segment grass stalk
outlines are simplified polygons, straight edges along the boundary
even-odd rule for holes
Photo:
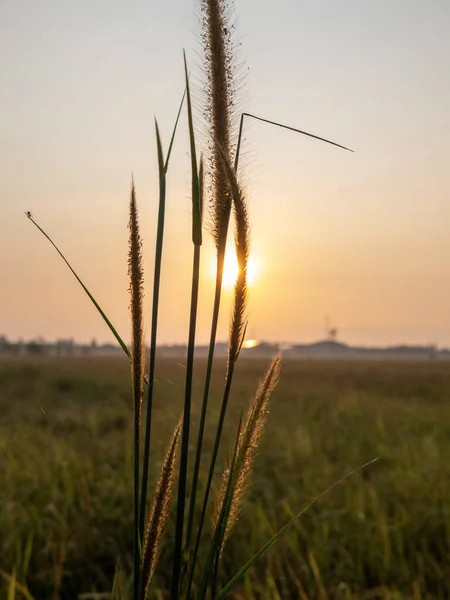
[[[196,449],[191,492],[186,535],[186,548],[189,549],[192,536],[194,515],[195,511],[200,465],[203,447],[204,431],[205,427],[212,371],[220,307],[225,253],[226,237],[222,235],[223,241],[221,241],[217,255],[217,266],[215,287],[213,311],[208,352],[207,363],[200,419],[196,445]]]
[[[142,538],[145,521],[145,513],[147,504],[151,431],[152,410],[153,402],[157,331],[159,308],[159,298],[164,230],[166,194],[166,175],[168,170],[169,162],[185,96],[184,91],[174,126],[165,162],[163,156],[162,145],[157,121],[155,120],[156,140],[157,146],[159,181],[159,197],[158,216],[153,285],[150,346],[149,357],[149,375],[147,391],[146,414],[144,449],[142,472],[142,483],[139,519],[139,530]]]
[[[228,500],[232,492],[232,485],[239,449],[239,443],[241,439],[242,425],[242,413],[241,415],[238,427],[235,444],[224,492],[224,500],[216,524],[210,544],[208,553],[203,571],[202,578],[198,595],[196,600],[204,600],[206,594],[208,583],[211,577],[220,547],[221,532]]]
[[[201,0],[200,4],[203,17],[203,35],[205,62],[207,73],[207,114],[209,118],[210,130],[213,199],[211,207],[212,217],[211,229],[217,252],[217,267],[213,311],[206,371],[199,428],[198,432],[191,493],[189,507],[185,549],[189,551],[192,534],[204,433],[217,331],[222,288],[223,270],[231,206],[231,200],[226,182],[226,176],[223,170],[218,150],[219,146],[230,156],[230,136],[234,90],[233,75],[233,59],[227,34],[230,29],[227,19],[227,3],[223,0]]]
[[[143,536],[145,520],[145,514],[147,502],[150,448],[151,436],[151,426],[154,384],[157,333],[159,306],[159,299],[162,255],[164,231],[166,192],[166,174],[164,167],[161,141],[157,121],[155,120],[156,137],[158,154],[159,174],[159,202],[154,272],[152,309],[148,381],[145,432],[144,450],[142,474],[142,485],[140,506],[139,529]]]
[[[229,398],[233,376],[235,363],[231,362],[228,366],[224,392],[222,400],[221,407],[211,458],[210,464],[200,518],[197,531],[195,546],[192,555],[187,589],[186,598],[190,598],[199,547],[207,510],[212,481],[219,447]]]
[[[233,211],[235,219],[235,243],[238,266],[238,275],[234,292],[234,303],[229,337],[228,364],[225,386],[207,480],[202,508],[190,570],[187,597],[189,597],[194,575],[195,566],[209,498],[223,427],[229,399],[235,366],[243,340],[246,326],[247,286],[247,267],[250,243],[249,234],[249,221],[245,197],[237,181],[236,173],[225,152],[217,142],[218,155],[221,161],[220,168],[226,179],[227,188],[233,203]]]
[[[183,422],[178,491],[177,510],[171,593],[171,600],[179,599],[179,594],[182,566],[182,552],[184,526],[189,442],[193,369],[194,357],[200,271],[200,250],[202,242],[201,222],[202,218],[202,202],[197,163],[191,101],[186,59],[184,54],[184,63],[190,140],[192,179],[192,239],[194,247],[191,293],[191,300],[188,343],[186,373]]]
[[[133,180],[132,185],[130,201],[128,273],[130,280],[130,300],[132,331],[132,381],[134,412],[134,599],[138,600],[139,596],[140,564],[139,504],[140,448],[140,418],[143,393],[144,361],[143,312],[143,277],[141,241],[140,234],[134,182]]]

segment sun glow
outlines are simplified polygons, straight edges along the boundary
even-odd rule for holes
[[[222,282],[225,289],[231,289],[235,284],[239,270],[236,255],[233,248],[228,248],[226,251],[225,256],[223,278]],[[250,255],[247,268],[247,282],[248,286],[252,286],[254,283],[258,273],[258,264],[254,257]],[[216,266],[215,263],[213,273],[215,277]]]
[[[242,347],[248,349],[256,347],[259,344],[258,340],[254,339],[248,339],[243,342]]]

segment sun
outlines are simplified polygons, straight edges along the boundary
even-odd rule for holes
[[[242,347],[246,349],[250,349],[255,347],[259,344],[258,340],[254,339],[248,339],[243,342]]]
[[[231,289],[235,284],[239,272],[238,264],[235,252],[233,248],[228,248],[225,254],[223,278],[222,282],[224,289]],[[247,282],[248,286],[252,286],[254,283],[258,273],[258,264],[254,257],[250,255],[247,268]],[[214,274],[215,276],[216,269],[214,265]]]

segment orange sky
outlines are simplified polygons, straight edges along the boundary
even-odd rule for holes
[[[447,169],[450,152],[450,78],[448,73],[450,4],[442,0],[428,5],[416,0],[377,3],[281,0],[277,3],[236,0],[237,30],[246,71],[242,108],[330,138],[355,149],[355,155],[255,122],[246,129],[244,176],[251,214],[253,255],[259,269],[250,296],[249,333],[259,338],[283,341],[305,341],[324,337],[324,317],[329,314],[343,341],[362,344],[427,343],[450,345],[450,180]],[[153,115],[157,115],[166,147],[183,88],[182,48],[186,47],[193,72],[199,76],[194,2],[154,3],[140,0],[131,12],[124,3],[83,0],[75,4],[25,1],[3,3],[0,9],[0,58],[2,73],[0,101],[0,204],[0,332],[11,338],[42,336],[108,341],[111,335],[60,258],[22,213],[28,209],[61,247],[123,336],[129,338],[126,262],[128,197],[132,169],[135,177],[145,248],[148,310],[157,206],[157,189]],[[190,239],[190,176],[186,119],[182,121],[169,173],[159,341],[182,343],[186,340],[192,249]],[[207,341],[211,311],[213,247],[207,234],[203,254],[198,341]],[[225,295],[219,338],[226,338],[229,291]]]

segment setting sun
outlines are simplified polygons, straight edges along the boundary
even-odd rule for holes
[[[255,347],[259,344],[258,340],[254,339],[248,339],[243,342],[242,347],[246,349],[250,349]]]
[[[233,248],[228,248],[225,255],[223,279],[223,287],[226,289],[231,289],[235,284],[238,274],[238,262]],[[247,282],[249,286],[252,286],[255,281],[258,271],[258,263],[251,255],[249,258],[247,270]],[[215,260],[212,273],[215,277],[216,269]]]

